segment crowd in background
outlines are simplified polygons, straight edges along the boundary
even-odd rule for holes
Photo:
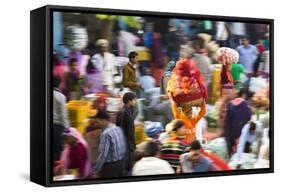
[[[65,44],[58,44],[53,50],[53,104],[52,149],[53,175],[56,180],[65,179],[104,178],[145,175],[174,174],[242,169],[266,168],[270,165],[269,148],[269,106],[270,50],[268,25],[247,23],[174,19],[138,18],[127,23],[123,20],[95,17],[96,28],[111,28],[101,32],[94,31],[90,18],[73,23],[65,16],[60,18],[66,31],[63,31]],[[188,141],[185,137],[186,130],[184,122],[174,117],[167,93],[167,85],[177,61],[185,58],[193,60],[204,78],[204,82],[208,89],[208,98],[204,116],[196,124],[196,140]],[[239,53],[239,61],[231,66],[230,70],[234,83],[235,93],[221,98],[219,73],[221,66],[214,54],[220,47],[230,47]],[[202,109],[193,112],[198,114],[204,110]],[[77,122],[80,115],[84,117]],[[69,108],[74,103],[74,109]]]

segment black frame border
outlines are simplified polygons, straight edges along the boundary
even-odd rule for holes
[[[38,158],[38,161],[45,162],[46,166],[44,170],[45,175],[43,183],[37,182],[31,177],[31,181],[50,187],[58,186],[81,185],[90,184],[113,183],[127,182],[144,181],[156,180],[175,179],[221,176],[254,174],[267,173],[274,173],[274,19],[254,18],[247,17],[227,16],[206,15],[196,14],[176,13],[166,12],[160,12],[148,11],[130,10],[83,7],[50,5],[45,6],[34,10],[45,9],[45,28],[46,26],[45,35],[45,71],[46,81],[44,82],[46,87],[46,100],[41,102],[45,102],[46,120],[44,129],[45,133],[44,146],[42,146],[46,151],[45,157]],[[52,120],[52,116],[50,112],[52,109],[52,94],[51,90],[52,80],[51,72],[52,67],[51,58],[53,50],[53,11],[66,12],[77,12],[82,13],[105,14],[151,17],[188,19],[197,20],[206,19],[214,21],[242,22],[268,24],[270,25],[270,128],[269,132],[270,142],[270,168],[262,169],[235,170],[227,171],[196,173],[173,175],[138,176],[109,179],[90,179],[80,180],[58,181],[53,181],[52,175],[51,150],[51,137],[52,133],[50,128]],[[31,111],[31,121],[37,116]],[[31,160],[35,155],[31,149]],[[36,44],[36,42],[32,42],[32,35],[31,37],[31,45]],[[31,175],[34,170],[31,167]],[[34,53],[31,51],[31,58]],[[34,94],[31,89],[31,95]],[[33,138],[31,136],[31,145]],[[31,129],[32,132],[35,129]],[[35,163],[34,161],[30,163]]]

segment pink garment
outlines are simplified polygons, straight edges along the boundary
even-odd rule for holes
[[[60,78],[61,82],[59,88],[64,94],[65,92],[65,75],[68,70],[67,67],[64,62],[58,62],[60,63],[56,63],[53,68],[53,76],[56,76]]]
[[[240,104],[244,101],[246,101],[242,98],[236,98],[232,100],[231,103],[235,106],[241,105]]]
[[[79,176],[82,177],[77,179],[79,179],[88,177],[91,173],[91,165],[89,148],[88,144],[84,138],[81,135],[78,131],[77,129],[73,128],[69,128],[68,131],[69,131],[66,135],[72,136],[76,138],[78,141],[78,143],[80,143],[86,148],[88,155],[88,157],[85,163],[83,174],[83,175]],[[67,172],[69,161],[68,157],[70,150],[70,146],[66,144],[65,144],[63,153],[62,153],[61,157],[62,167],[61,174],[63,175],[67,174]]]

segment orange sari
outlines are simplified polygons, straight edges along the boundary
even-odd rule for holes
[[[201,118],[205,115],[206,111],[206,104],[204,103],[202,104],[201,109],[201,110],[197,116],[191,118],[186,115],[184,111],[178,109],[178,108],[177,104],[173,101],[172,102],[172,111],[175,119],[181,119],[184,123],[187,130],[186,135],[186,140],[189,142],[191,142],[195,140],[196,138],[196,125]],[[170,99],[171,101],[171,98]]]

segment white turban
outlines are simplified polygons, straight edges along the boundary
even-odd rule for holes
[[[109,44],[108,40],[104,39],[100,39],[96,41],[96,46],[101,47],[108,47],[109,45]]]
[[[232,64],[237,63],[239,59],[239,55],[237,51],[233,49],[225,47],[222,47],[218,49],[216,53],[216,58],[219,63],[220,61],[222,65],[223,63],[222,64],[223,60],[223,57],[225,57],[225,62],[228,64]]]

